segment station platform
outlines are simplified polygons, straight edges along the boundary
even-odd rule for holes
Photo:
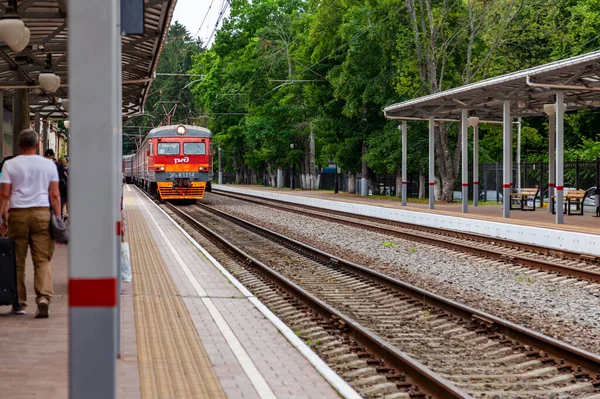
[[[468,206],[468,213],[462,213],[461,203],[448,204],[436,203],[433,210],[428,209],[428,204],[408,202],[407,206],[402,206],[400,201],[391,197],[370,196],[364,197],[354,194],[341,193],[335,194],[330,191],[317,191],[282,189],[253,185],[214,184],[212,190],[245,193],[272,199],[358,214],[383,218],[426,226],[460,231],[511,240],[517,240],[536,245],[585,253],[600,256],[600,217],[594,217],[593,213],[587,212],[583,215],[565,215],[563,224],[559,225],[555,223],[555,215],[550,213],[547,208],[538,208],[534,211],[512,210],[509,218],[502,218],[502,205],[490,205]]]
[[[136,188],[126,186],[125,197],[127,236],[131,249],[133,282],[122,284],[121,301],[121,356],[117,361],[117,398],[195,398],[322,398],[357,397],[356,393],[319,358],[292,332],[156,205]],[[27,281],[29,307],[25,316],[10,315],[8,307],[0,307],[0,374],[2,378],[2,397],[27,398],[68,398],[68,288],[67,247],[57,245],[52,263],[54,294],[48,319],[35,319],[35,298],[33,294],[33,267],[28,260]]]
[[[449,204],[435,202],[435,210],[429,210],[427,203],[408,202],[406,206],[402,206],[400,200],[394,197],[374,196],[363,197],[359,195],[340,192],[336,194],[330,191],[317,191],[282,189],[253,185],[225,185],[225,187],[233,187],[261,191],[271,191],[287,195],[312,197],[321,199],[368,205],[436,214],[454,216],[479,220],[486,220],[495,222],[530,226],[596,234],[600,234],[600,217],[595,217],[593,212],[585,212],[583,216],[579,215],[564,215],[564,225],[556,225],[555,220],[556,215],[550,213],[548,208],[538,208],[534,211],[527,211],[515,210],[511,211],[510,218],[502,218],[502,205],[488,205],[480,202],[479,206],[468,205],[468,213],[462,213],[461,202]],[[218,189],[219,185],[214,185]]]

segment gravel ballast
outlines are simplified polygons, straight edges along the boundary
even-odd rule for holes
[[[239,200],[208,193],[203,202],[209,205],[214,205],[237,216],[307,243],[344,258],[370,267],[407,282],[549,335],[596,353],[600,353],[600,299],[597,293],[580,286],[554,281],[550,278],[536,277],[488,260],[430,246],[309,217],[260,206]]]

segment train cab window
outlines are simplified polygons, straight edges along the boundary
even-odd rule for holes
[[[180,146],[179,143],[173,142],[161,142],[163,143],[158,143],[158,155],[179,155],[180,150]]]
[[[187,155],[202,155],[206,154],[206,146],[204,142],[188,142],[184,143],[184,154]]]

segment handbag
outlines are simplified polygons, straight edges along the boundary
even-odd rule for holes
[[[132,278],[131,266],[130,257],[129,245],[126,241],[122,241],[121,246],[121,254],[120,271],[121,281],[127,283],[131,282]]]
[[[69,236],[67,228],[62,220],[56,214],[51,214],[51,226],[50,230],[52,239],[57,243],[62,244],[68,244]]]

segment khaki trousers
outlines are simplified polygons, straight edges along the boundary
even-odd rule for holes
[[[34,267],[34,288],[36,296],[36,304],[43,298],[50,302],[53,293],[53,289],[50,263],[54,250],[54,242],[50,235],[50,208],[22,208],[9,210],[8,227],[8,237],[14,240],[16,252],[18,298],[22,307],[26,307],[27,295],[25,284],[25,266],[28,247],[31,247],[31,254]]]

